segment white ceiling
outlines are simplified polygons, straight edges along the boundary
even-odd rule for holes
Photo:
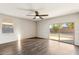
[[[79,11],[79,4],[75,3],[71,4],[73,3],[68,4],[66,3],[0,3],[0,13],[8,15],[22,18],[35,21],[36,20],[38,19],[33,19],[32,20],[33,16],[27,16],[25,15],[34,14],[33,12],[24,10],[20,10],[19,8],[28,9],[33,9],[38,10],[40,14],[46,14],[50,15],[42,18],[46,19],[50,19],[49,18],[63,15],[77,12]],[[39,18],[38,20],[40,20]]]

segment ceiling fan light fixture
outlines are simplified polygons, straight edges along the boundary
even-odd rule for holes
[[[38,19],[39,17],[40,16],[35,17]]]

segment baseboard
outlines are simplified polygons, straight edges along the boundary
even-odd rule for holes
[[[29,38],[26,39],[43,39],[45,38],[37,37],[31,37]]]

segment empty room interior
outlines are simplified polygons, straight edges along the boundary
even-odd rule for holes
[[[79,55],[79,4],[77,3],[0,3],[0,55]]]

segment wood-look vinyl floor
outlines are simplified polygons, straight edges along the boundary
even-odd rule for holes
[[[78,55],[79,53],[79,47],[77,46],[76,46],[69,44],[59,42],[51,40],[45,39],[23,39],[25,40],[21,40],[20,45],[19,47],[18,42],[18,41],[8,43],[4,44],[0,44],[0,55]]]

